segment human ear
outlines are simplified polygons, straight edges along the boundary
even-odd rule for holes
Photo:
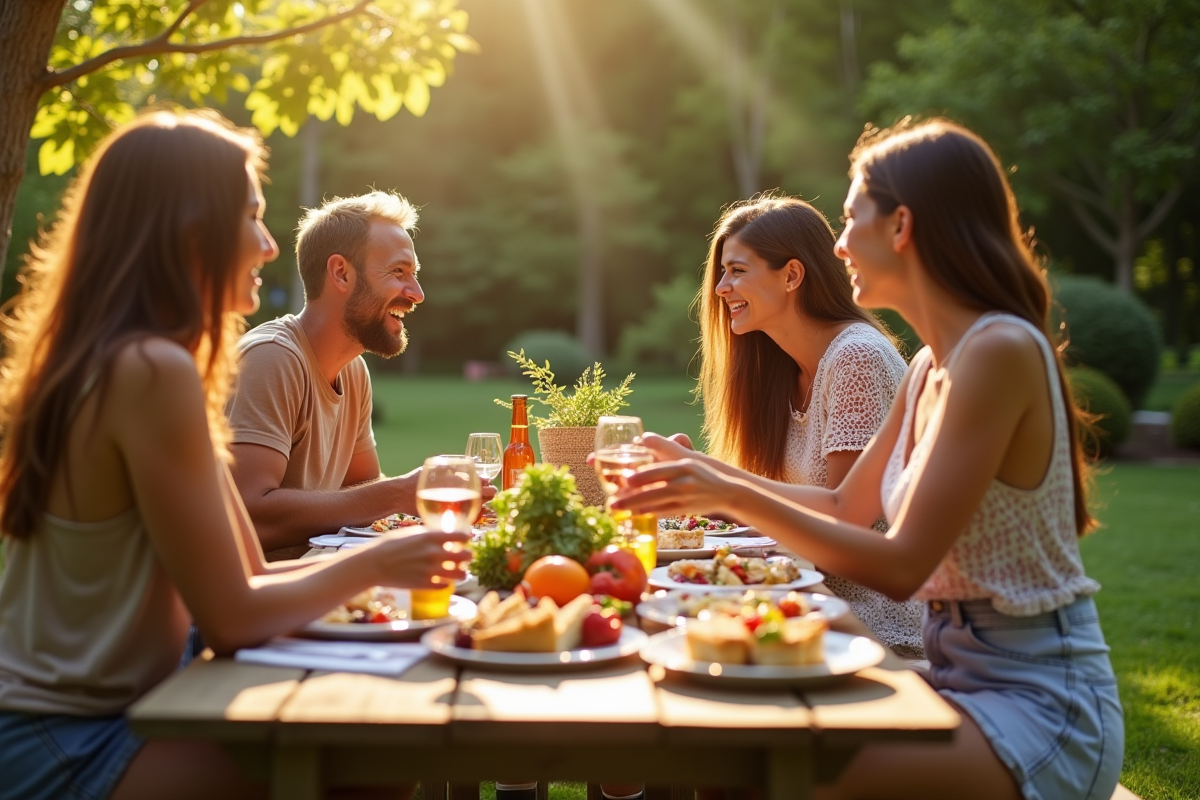
[[[342,256],[337,253],[329,257],[326,267],[327,271],[327,282],[337,290],[347,294],[352,290],[354,270],[351,264]]]
[[[785,288],[789,292],[795,291],[802,284],[805,277],[805,267],[801,261],[793,258],[787,262],[784,267],[784,271],[786,276]]]
[[[912,243],[913,217],[911,210],[906,205],[899,205],[893,215],[892,237],[893,243],[893,250],[898,253],[902,251]]]

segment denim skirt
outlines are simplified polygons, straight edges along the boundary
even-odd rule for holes
[[[123,716],[94,717],[30,714],[0,710],[0,797],[4,800],[102,800],[109,797],[144,743],[130,730]]]
[[[1082,598],[1054,611],[1030,617],[1009,616],[996,611],[989,601],[931,601],[927,606],[922,636],[930,666],[928,679],[932,687],[972,718],[1013,775],[1025,800],[1109,800],[1117,785],[1123,760],[1124,728],[1117,687],[1093,599]]]

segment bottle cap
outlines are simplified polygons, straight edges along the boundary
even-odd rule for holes
[[[513,401],[519,399],[524,400],[529,396],[523,394],[515,394],[510,396]]]

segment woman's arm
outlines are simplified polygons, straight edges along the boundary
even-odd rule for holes
[[[280,574],[261,574],[261,556],[248,547],[245,530],[238,530],[236,503],[221,486],[227,472],[217,464],[208,430],[202,388],[190,353],[170,341],[155,339],[127,347],[116,360],[110,393],[105,405],[106,423],[126,463],[136,503],[156,552],[208,643],[218,652],[229,652],[302,626],[363,589],[376,584],[422,588],[465,577],[460,567],[467,553],[445,551],[445,544],[467,542],[468,534],[427,533],[385,537],[339,556]]]
[[[1025,332],[997,325],[979,332],[966,343],[944,395],[944,408],[925,469],[915,479],[911,491],[886,537],[867,527],[874,519],[851,522],[829,511],[841,508],[834,499],[870,490],[878,497],[885,456],[878,455],[885,437],[894,442],[898,432],[882,430],[854,466],[842,487],[822,495],[811,490],[784,496],[748,480],[721,473],[695,459],[663,463],[635,473],[615,501],[618,508],[665,513],[726,513],[746,522],[835,573],[899,600],[908,598],[924,583],[970,520],[1008,453],[1016,428],[1035,400],[1049,402],[1048,398],[1033,398],[1031,374],[1046,369],[1038,345]],[[885,428],[895,426],[907,386],[903,386]],[[807,504],[809,497],[824,502]]]

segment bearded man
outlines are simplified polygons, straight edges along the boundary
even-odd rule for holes
[[[362,525],[396,512],[414,514],[418,469],[398,477],[382,477],[371,423],[372,391],[364,351],[390,358],[404,351],[407,341],[403,318],[425,299],[418,281],[419,266],[410,232],[417,223],[417,210],[398,194],[375,191],[358,197],[336,198],[306,212],[297,229],[296,256],[306,300],[300,315],[286,315],[247,332],[240,341],[241,356],[236,388],[227,408],[232,435],[233,477],[270,561],[303,555],[310,536],[337,530],[344,525]]]

